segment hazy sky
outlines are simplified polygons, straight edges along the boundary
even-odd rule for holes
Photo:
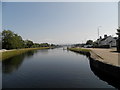
[[[2,31],[2,3],[0,1],[0,31]],[[1,39],[1,38],[0,37],[0,39]]]
[[[119,0],[118,6],[119,10],[118,8],[118,17],[119,15],[118,20],[118,25],[120,28],[120,2]]]
[[[115,37],[116,30],[118,27],[118,3],[116,2],[3,2],[2,5],[3,25],[3,29],[8,29],[13,31],[17,33],[23,37],[23,39],[27,39],[40,43],[45,42],[58,44],[79,43],[86,42],[86,40],[90,39],[95,40],[98,38],[97,29],[99,26],[103,26],[99,28],[100,32],[100,35],[108,34],[109,35],[114,35]]]

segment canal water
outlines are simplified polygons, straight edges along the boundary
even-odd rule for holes
[[[62,48],[58,48],[56,49],[52,49],[40,50],[32,51],[25,53],[21,55],[16,56],[8,60],[3,61],[2,64],[2,87],[5,88],[116,88],[108,83],[108,82],[101,79],[93,72],[90,66],[89,60],[86,56],[75,53],[70,51],[64,50]]]

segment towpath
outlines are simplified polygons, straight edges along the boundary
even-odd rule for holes
[[[116,48],[107,49],[95,48],[89,48],[91,51],[91,56],[95,59],[103,62],[109,64],[113,65],[118,66],[120,67],[120,53],[116,52]]]

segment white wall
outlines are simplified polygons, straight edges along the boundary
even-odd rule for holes
[[[100,45],[105,45],[116,46],[116,41],[113,37],[109,36],[108,38],[103,41],[100,41]],[[113,41],[110,43],[108,42]]]

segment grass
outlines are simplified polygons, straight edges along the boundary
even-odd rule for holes
[[[80,48],[68,48],[68,50],[72,51],[85,55],[89,57],[90,56],[90,52],[91,50],[90,49]]]
[[[79,51],[90,52],[90,49],[80,48],[69,48],[69,50],[75,51]]]
[[[38,48],[31,48],[17,49],[5,51],[1,53],[3,55],[0,55],[1,56],[3,57],[0,57],[0,60],[5,60],[12,57],[26,52],[32,50],[38,50],[45,49],[49,49],[51,47],[42,47]]]

